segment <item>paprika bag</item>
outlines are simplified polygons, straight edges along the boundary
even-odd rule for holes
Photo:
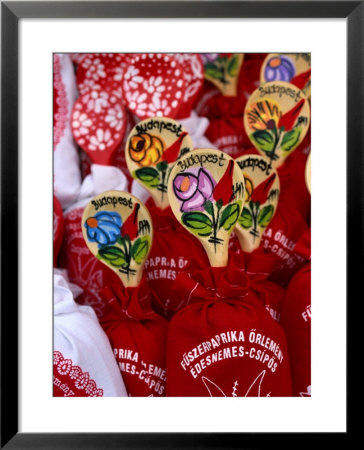
[[[285,299],[282,310],[281,324],[286,334],[289,354],[290,355],[293,390],[293,395],[304,397],[311,396],[311,264],[309,261],[294,277],[288,286]]]
[[[197,269],[210,265],[205,251],[199,241],[184,228],[176,219],[170,207],[163,210],[157,207],[152,199],[149,199],[146,204],[152,218],[154,233],[152,248],[144,266],[147,282],[152,294],[152,305],[154,310],[159,314],[169,319],[183,306],[184,302],[171,295],[171,291],[178,273],[185,271],[187,267]]]
[[[301,213],[289,203],[280,200],[276,212],[272,220],[263,233],[260,246],[261,245],[266,253],[272,253],[279,257],[281,262],[274,270],[271,276],[271,280],[284,287],[286,287],[294,275],[303,265],[305,260],[296,250],[296,245],[309,228]]]
[[[55,397],[80,397],[127,396],[123,380],[115,362],[110,345],[106,336],[99,324],[96,316],[91,307],[76,305],[70,287],[61,275],[54,275],[54,342],[53,365],[53,392]]]
[[[181,274],[177,277],[174,291],[187,299],[187,306],[174,315],[170,323],[167,346],[167,369],[168,373],[167,396],[232,396],[236,397],[257,396],[292,396],[290,368],[284,333],[280,326],[268,313],[257,291],[252,288],[253,282],[244,271],[238,268],[231,262],[228,267],[216,268],[207,268],[191,275]]]
[[[261,247],[250,253],[246,253],[241,250],[230,250],[230,257],[232,260],[234,265],[245,272],[251,280],[251,288],[262,301],[266,309],[274,319],[278,322],[280,321],[280,315],[285,296],[285,289],[268,279],[280,263],[280,258],[271,253],[265,253]],[[238,239],[236,238],[237,244],[239,245]]]
[[[102,290],[101,294],[105,304],[104,314],[100,322],[108,337],[111,344],[129,396],[164,396],[166,379],[166,343],[168,322],[151,310],[149,290],[144,276],[138,287],[124,287],[120,282]]]

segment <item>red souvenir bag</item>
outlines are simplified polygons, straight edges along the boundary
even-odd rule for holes
[[[148,285],[152,292],[152,305],[154,310],[168,319],[178,310],[183,306],[183,302],[179,299],[171,295],[172,288],[178,273],[186,271],[187,266],[191,266],[197,269],[209,265],[208,259],[202,245],[189,233],[179,224],[169,207],[163,210],[155,206],[153,199],[149,199],[146,204],[151,215],[154,229],[154,238],[151,251],[145,264],[144,269]]]
[[[279,257],[281,263],[277,265],[272,274],[270,279],[283,286],[286,287],[293,276],[304,264],[305,258],[296,250],[296,246],[301,238],[309,229],[307,223],[300,212],[294,207],[280,199],[277,210],[272,220],[263,233],[261,242],[261,246],[266,253],[272,253]]]
[[[292,396],[290,369],[285,335],[281,327],[270,315],[265,308],[260,292],[257,288],[258,280],[254,281],[231,261],[227,267],[203,269],[192,274],[180,274],[176,280],[174,293],[185,299],[187,306],[174,315],[169,326],[167,349],[167,369],[168,373],[167,396]]]
[[[302,397],[311,396],[311,264],[309,261],[294,277],[288,286],[285,299],[282,310],[281,324],[286,334],[291,366],[293,391],[293,395]]]
[[[110,341],[129,396],[164,396],[166,379],[166,343],[168,322],[154,312],[151,308],[149,290],[144,277],[138,287],[124,287],[120,282],[102,290],[101,295],[105,304],[104,314],[100,322]]]
[[[251,280],[251,288],[262,301],[266,309],[274,319],[278,322],[280,321],[281,308],[285,297],[285,289],[270,280],[271,275],[280,263],[280,258],[271,253],[264,253],[263,248],[259,248],[251,253],[246,253],[241,250],[230,250],[230,257],[232,260],[234,265],[245,272]]]
[[[305,138],[298,148],[290,155],[287,158],[283,165],[277,169],[280,181],[281,188],[280,191],[280,201],[288,204],[292,207],[295,207],[300,212],[308,225],[310,222],[311,200],[310,192],[307,188],[305,177],[306,164],[308,156],[310,153],[310,142],[311,138],[309,130]]]

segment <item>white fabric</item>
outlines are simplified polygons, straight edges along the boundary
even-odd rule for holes
[[[91,173],[85,177],[80,188],[78,196],[75,203],[68,208],[65,212],[66,214],[75,209],[85,207],[91,200],[95,196],[110,190],[117,190],[127,192],[128,186],[128,181],[125,175],[118,167],[112,166],[107,166],[95,164],[91,164]]]
[[[63,135],[54,149],[54,192],[61,204],[64,210],[74,202],[78,195],[81,183],[81,178],[80,161],[77,147],[74,141],[71,128],[71,114],[74,103],[78,96],[77,87],[73,65],[69,55],[67,54],[57,54],[60,60],[61,70],[61,77],[65,88],[67,100],[67,120]]]
[[[178,120],[190,135],[193,143],[194,148],[204,148],[217,149],[204,135],[209,125],[209,121],[206,117],[202,117],[198,116],[196,112],[192,111],[190,117],[183,119]]]
[[[125,397],[127,394],[123,380],[112,351],[108,338],[102,329],[92,308],[87,306],[82,306],[75,303],[72,293],[66,280],[60,275],[54,274],[54,350],[60,352],[65,359],[70,359],[73,366],[79,366],[83,372],[88,372],[90,379],[94,380],[98,389],[103,389],[103,396],[114,397]]]
[[[53,270],[53,274],[56,275],[61,276],[67,284],[69,289],[70,290],[72,294],[74,299],[75,299],[83,292],[82,288],[75,284],[70,282],[67,270],[68,269],[58,268],[55,267]]]

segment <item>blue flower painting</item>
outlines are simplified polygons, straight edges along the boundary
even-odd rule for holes
[[[120,231],[122,224],[122,220],[119,213],[110,211],[100,211],[93,216],[87,219],[84,225],[87,231],[87,237],[90,242],[96,242],[99,246],[106,245],[110,245],[115,243],[120,235]]]

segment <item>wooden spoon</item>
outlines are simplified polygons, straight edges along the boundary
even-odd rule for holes
[[[137,286],[142,278],[143,266],[151,248],[153,237],[153,230],[151,217],[146,207],[134,196],[125,192],[113,190],[95,196],[85,208],[82,219],[82,230],[85,241],[92,254],[116,273],[125,287]]]
[[[285,81],[293,84],[303,91],[308,100],[310,99],[311,91],[311,57],[310,53],[288,53],[284,54],[272,53],[267,55],[262,65],[261,70],[260,79],[262,83],[273,81]]]
[[[242,250],[249,253],[253,252],[260,244],[263,231],[271,221],[276,211],[280,192],[280,184],[278,175],[276,170],[272,167],[267,159],[258,155],[253,154],[240,157],[235,160],[243,175],[245,180],[245,204],[234,231],[238,237]]]
[[[308,130],[310,122],[310,108],[309,103],[302,91],[292,84],[285,82],[271,82],[263,84],[252,93],[247,103],[244,114],[244,124],[246,133],[253,144],[261,154],[269,159],[273,167],[280,167],[284,162],[286,157],[294,151],[303,140]]]
[[[237,90],[240,71],[244,58],[244,54],[204,54],[202,55],[204,62],[204,74],[206,79],[215,85],[224,96],[237,96]]]
[[[167,185],[171,170],[179,156],[189,152],[193,149],[193,143],[187,131],[176,121],[166,117],[155,117],[141,121],[131,130],[126,143],[126,160],[127,166],[132,176],[149,191],[156,205],[161,209],[166,209],[169,205],[167,193]]]
[[[168,195],[171,208],[178,221],[190,232],[200,240],[207,254],[212,267],[222,267],[227,265],[228,259],[228,245],[229,237],[240,216],[243,207],[245,190],[244,183],[244,178],[239,168],[231,157],[219,150],[205,149],[197,149],[179,159],[171,172],[168,187]]]

